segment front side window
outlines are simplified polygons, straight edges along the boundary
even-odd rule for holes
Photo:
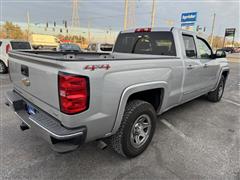
[[[2,41],[0,41],[0,48],[2,44]]]
[[[190,35],[184,35],[183,33],[183,39],[185,48],[186,56],[190,58],[197,58],[197,53],[195,44],[194,37]]]
[[[201,59],[209,59],[211,56],[212,52],[210,47],[205,40],[201,39],[202,38],[197,38],[198,45],[198,49],[199,55]]]

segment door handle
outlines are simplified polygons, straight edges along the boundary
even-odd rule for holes
[[[194,66],[190,64],[190,65],[187,66],[188,71],[189,70],[194,69]]]
[[[21,74],[27,77],[29,77],[29,70],[28,66],[25,65],[21,65]]]
[[[203,68],[207,68],[208,66],[209,65],[205,64],[204,63]]]

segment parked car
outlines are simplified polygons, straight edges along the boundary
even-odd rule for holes
[[[57,49],[57,51],[66,52],[81,52],[81,47],[80,49],[79,45],[71,43],[63,43],[59,45]]]
[[[7,73],[8,69],[8,60],[9,56],[8,55],[11,50],[31,50],[32,48],[29,42],[20,40],[5,39],[1,39],[3,40],[0,40],[0,74]]]
[[[126,157],[131,158],[140,154],[147,148],[153,137],[156,125],[157,116],[170,109],[205,94],[211,102],[217,102],[221,100],[229,71],[225,53],[219,50],[215,55],[207,41],[195,33],[176,28],[139,28],[139,29],[120,32],[112,53],[107,54],[87,53],[75,53],[70,62],[67,53],[45,52],[11,52],[9,61],[10,75],[14,87],[12,91],[7,92],[7,105],[11,106],[22,123],[20,127],[24,130],[31,128],[48,142],[55,151],[62,152],[70,151],[78,147],[85,142],[100,140],[107,142],[116,152]]]
[[[222,50],[229,54],[230,53],[234,53],[234,48],[232,47],[225,47],[220,50]]]
[[[240,53],[240,47],[234,47],[234,53]]]
[[[113,44],[103,43],[92,43],[88,45],[87,50],[89,52],[105,53],[109,53],[111,52],[113,48]]]
[[[51,49],[56,50],[56,49],[59,45],[60,44],[60,40],[56,37],[51,35],[39,34],[32,34],[31,37],[31,43],[34,49]]]

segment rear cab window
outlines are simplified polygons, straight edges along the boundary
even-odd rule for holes
[[[31,48],[31,46],[29,42],[19,41],[12,41],[10,42],[13,50],[30,50]]]
[[[163,55],[168,56],[176,56],[176,50],[173,36],[172,32],[162,31],[160,32],[146,32],[126,33],[122,33],[119,35],[114,48],[114,52],[128,53],[141,54]]]

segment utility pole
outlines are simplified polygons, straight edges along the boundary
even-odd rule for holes
[[[135,26],[135,18],[136,4],[136,0],[132,0],[128,1],[128,11],[127,24],[127,28],[134,28]]]
[[[71,23],[72,28],[75,27],[79,27],[80,25],[80,20],[78,12],[78,3],[79,5],[78,0],[72,0],[72,23],[71,21],[72,25]]]
[[[156,0],[153,0],[152,5],[152,9],[151,22],[151,27],[153,28],[155,23],[155,19],[156,9],[155,5],[156,7]]]
[[[214,13],[213,17],[212,28],[211,35],[211,39],[210,44],[212,48],[213,45],[213,36],[215,23],[216,13]]]
[[[127,23],[128,17],[128,0],[125,0],[125,4],[124,15],[124,30],[128,29],[127,28],[127,25],[128,21]]]
[[[29,11],[27,11],[27,41],[29,41],[30,25],[30,18]]]
[[[91,34],[90,30],[91,26],[91,18],[89,18],[88,21],[88,43],[90,43],[91,39]]]

